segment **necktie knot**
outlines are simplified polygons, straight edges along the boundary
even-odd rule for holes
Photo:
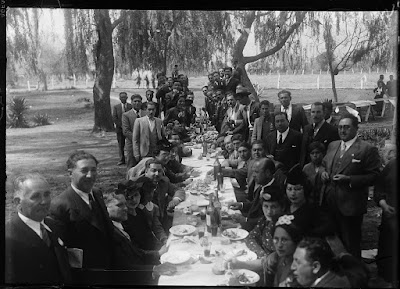
[[[42,239],[49,248],[51,244],[51,242],[49,236],[46,229],[45,228],[43,224],[40,224],[40,229],[42,237]]]

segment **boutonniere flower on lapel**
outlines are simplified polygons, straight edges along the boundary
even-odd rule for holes
[[[352,163],[359,163],[362,161],[357,159],[352,159]]]
[[[285,225],[289,225],[293,222],[291,222],[294,218],[294,216],[292,215],[284,215],[280,217],[279,218],[277,222],[276,222],[275,226],[280,225],[287,224]]]
[[[57,240],[60,245],[61,246],[65,246],[64,242],[59,238],[57,238]]]

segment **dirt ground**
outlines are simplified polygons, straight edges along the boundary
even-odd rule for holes
[[[114,132],[108,132],[97,134],[91,133],[94,115],[93,108],[84,106],[88,103],[85,98],[92,100],[92,94],[90,89],[80,90],[74,89],[43,92],[29,92],[13,94],[8,94],[8,98],[14,95],[25,97],[30,107],[27,117],[28,121],[35,113],[48,113],[52,125],[20,129],[6,129],[6,164],[7,172],[6,220],[14,210],[12,203],[12,188],[9,183],[15,175],[26,172],[38,172],[44,175],[51,185],[54,195],[61,193],[69,184],[69,178],[66,167],[66,161],[68,157],[74,150],[83,149],[94,155],[99,161],[97,186],[105,190],[112,190],[118,182],[124,179],[126,170],[124,166],[117,166],[118,158],[117,140]],[[378,233],[377,229],[380,221],[380,209],[371,201],[366,215],[364,219],[362,249],[370,249],[377,248]],[[303,103],[310,103],[330,96],[324,96],[324,90],[296,90],[292,93]],[[113,90],[111,105],[118,104],[118,93],[123,90],[128,91],[128,94],[139,93],[144,96],[145,89],[128,89],[121,87]],[[392,122],[391,117],[362,124],[362,127],[375,127],[379,126],[390,127]],[[366,93],[355,89],[352,95],[347,94],[348,90],[339,92],[344,98],[361,99]],[[204,99],[200,96],[201,85],[194,88],[196,98],[195,102],[196,106],[202,106]],[[261,99],[276,97],[277,90],[267,90]],[[373,263],[371,268],[375,272]]]

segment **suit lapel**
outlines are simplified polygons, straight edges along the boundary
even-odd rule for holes
[[[330,167],[329,173],[332,173],[333,167],[334,162],[337,154],[340,147],[341,141],[337,141],[335,144],[334,149],[330,151],[330,156],[326,159],[329,160],[329,169]]]
[[[346,151],[342,157],[342,161],[337,173],[339,174],[340,173],[351,163],[355,153],[359,151],[360,151],[360,144],[359,139],[357,139],[350,148]]]
[[[43,240],[26,224],[22,221],[18,215],[15,215],[14,218],[13,222],[17,228],[19,228],[21,235],[20,237],[23,238],[29,239],[32,245],[33,246],[37,247],[42,246],[44,245]]]
[[[82,199],[72,188],[73,187],[69,187],[68,193],[73,202],[74,208],[76,212],[77,213],[90,222],[92,218],[91,217],[91,212],[90,208]]]
[[[275,155],[275,153],[277,145],[277,130],[275,130],[273,137],[274,136],[273,140],[271,140],[272,142],[271,150],[270,154],[273,155]]]

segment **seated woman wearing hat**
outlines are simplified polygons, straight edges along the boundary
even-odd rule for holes
[[[258,258],[268,255],[274,251],[274,247],[272,235],[272,231],[275,223],[279,216],[282,215],[287,205],[287,201],[283,192],[279,186],[275,185],[271,185],[264,188],[261,199],[262,205],[262,209],[264,216],[260,218],[254,229],[250,231],[249,235],[245,240],[246,245],[249,249],[257,254]]]
[[[297,221],[293,215],[282,215],[277,221],[272,229],[273,236],[272,240],[275,251],[268,255],[256,260],[244,262],[240,262],[235,257],[231,261],[231,268],[236,269],[242,268],[257,272],[262,272],[264,278],[260,281],[259,285],[270,287],[294,287],[298,284],[293,279],[291,267],[293,259],[293,254],[299,241],[302,239],[304,230],[302,224],[297,222]]]
[[[311,204],[308,200],[310,190],[308,181],[299,164],[295,164],[289,171],[285,182],[286,194],[289,201],[289,206],[286,213],[293,214],[296,218],[301,220],[306,226],[306,230],[305,234],[309,236],[320,237],[333,236],[335,232],[335,226],[327,213],[322,211],[317,205]]]
[[[167,250],[163,246],[166,242],[167,236],[159,220],[157,211],[159,208],[151,202],[155,186],[149,178],[142,176],[133,180],[129,180],[118,184],[118,192],[122,193],[126,196],[128,211],[128,219],[122,223],[125,230],[129,235],[133,243],[136,243],[139,248],[150,251],[149,253],[159,250],[163,252]]]

